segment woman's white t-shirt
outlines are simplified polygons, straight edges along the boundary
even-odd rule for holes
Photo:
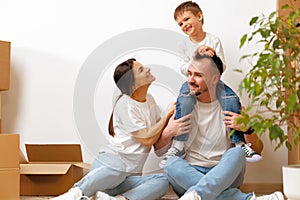
[[[115,135],[114,137],[110,137],[111,148],[115,154],[119,155],[126,165],[126,171],[130,173],[141,173],[145,162],[149,153],[151,148],[142,145],[132,136],[132,132],[140,130],[151,127],[157,123],[161,116],[161,113],[152,95],[147,93],[146,102],[139,102],[134,100],[130,97],[128,95],[124,95],[118,100],[114,109],[113,120],[113,124]]]

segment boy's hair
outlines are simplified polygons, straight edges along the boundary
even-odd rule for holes
[[[204,24],[204,20],[203,13],[201,9],[197,3],[191,1],[187,1],[182,3],[175,9],[174,14],[174,19],[176,20],[179,15],[183,14],[183,12],[188,11],[192,12],[196,17],[199,12],[202,14],[202,21],[201,19],[202,24]]]
[[[212,64],[217,68],[219,73],[220,73],[220,77],[222,75],[223,71],[223,63],[221,59],[216,55],[215,53],[212,57],[207,55],[197,53],[194,58],[194,60],[197,60],[198,61],[202,59],[206,58],[210,59]]]

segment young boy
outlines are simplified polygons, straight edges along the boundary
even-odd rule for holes
[[[203,24],[204,22],[202,10],[196,2],[188,1],[181,4],[175,9],[174,18],[177,23],[185,34],[189,36],[189,37],[183,47],[183,60],[185,64],[181,67],[181,72],[187,76],[188,63],[191,61],[195,51],[201,54],[205,54],[211,56],[215,54],[220,57],[223,63],[223,69],[220,74],[226,69],[223,49],[219,38],[203,30]],[[218,84],[217,97],[224,111],[231,111],[239,114],[241,109],[240,101],[238,97],[231,88],[230,88],[221,81]],[[190,94],[188,83],[186,81],[180,89],[180,94],[177,99],[176,110],[176,119],[180,118],[192,112],[196,101],[196,96],[200,94]],[[244,132],[235,130],[231,137],[234,145],[239,146],[245,151],[247,162],[255,162],[260,160],[263,158],[250,147],[251,144],[246,144],[244,137]],[[172,156],[185,157],[184,143],[188,138],[188,133],[182,135],[174,137],[172,146],[166,154],[164,159],[160,162],[160,166],[163,167],[167,159]],[[250,128],[245,134],[250,134],[253,132]]]

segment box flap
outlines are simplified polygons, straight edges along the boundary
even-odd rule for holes
[[[91,164],[85,163],[75,163],[74,165],[81,168],[85,169],[89,169],[88,170],[91,168]]]
[[[39,174],[47,175],[62,174],[66,174],[71,166],[73,165],[71,164],[20,164],[20,174],[33,175],[41,175]]]
[[[30,162],[82,162],[82,157],[81,148],[80,144],[25,144],[28,160]]]

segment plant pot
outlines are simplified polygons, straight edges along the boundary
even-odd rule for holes
[[[300,165],[288,165],[282,167],[283,177],[283,190],[285,195],[288,199],[289,200],[300,200]]]

